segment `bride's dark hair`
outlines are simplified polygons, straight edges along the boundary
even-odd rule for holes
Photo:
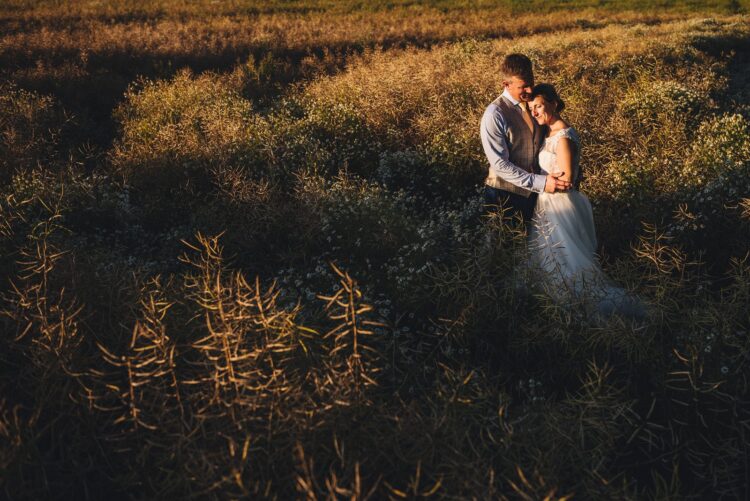
[[[550,103],[557,103],[556,111],[558,114],[562,112],[565,107],[565,104],[558,94],[553,85],[545,83],[541,83],[533,87],[530,97],[531,96],[532,101],[536,96],[542,96],[544,100]]]

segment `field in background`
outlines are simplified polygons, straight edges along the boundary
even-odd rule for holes
[[[244,65],[254,77],[245,92],[251,97],[275,96],[290,84],[341,71],[353,57],[376,48],[428,47],[465,38],[496,39],[567,30],[596,28],[614,23],[655,22],[703,12],[733,13],[746,7],[742,2],[641,2],[628,8],[633,2],[524,2],[498,1],[456,2],[452,0],[429,2],[397,1],[393,2],[307,1],[282,2],[250,0],[232,2],[163,0],[159,1],[72,2],[8,0],[0,14],[0,26],[5,34],[0,47],[0,76],[43,94],[52,94],[82,121],[88,121],[86,138],[98,144],[107,144],[115,134],[110,113],[130,83],[140,76],[165,79],[183,66],[199,71],[212,70],[227,71]],[[501,21],[512,15],[513,22]]]
[[[750,27],[746,2],[641,2],[613,2],[393,1],[75,2],[10,0],[0,11],[0,489],[10,499],[127,497],[166,498],[343,498],[672,499],[747,497],[750,267]],[[486,165],[477,133],[483,108],[502,91],[496,68],[506,52],[524,52],[534,60],[537,80],[556,84],[567,104],[566,117],[582,134],[584,190],[593,204],[600,250],[607,274],[642,297],[652,313],[646,326],[593,322],[577,305],[562,307],[540,290],[519,288],[520,268],[526,241],[499,219],[481,216],[481,187]]]

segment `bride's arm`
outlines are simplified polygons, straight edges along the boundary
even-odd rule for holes
[[[565,137],[559,139],[555,152],[558,169],[563,172],[563,173],[560,179],[571,182],[575,149],[576,145],[571,140]]]

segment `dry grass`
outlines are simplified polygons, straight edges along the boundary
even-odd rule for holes
[[[614,12],[604,19],[595,11],[581,11],[572,15],[548,14],[524,14],[511,23],[496,21],[507,16],[507,7],[492,8],[488,11],[397,8],[383,11],[319,12],[297,13],[275,12],[259,15],[240,12],[223,15],[206,14],[204,10],[183,17],[178,14],[106,15],[95,12],[65,13],[57,6],[47,16],[34,10],[6,13],[0,22],[4,29],[0,42],[0,64],[3,68],[2,78],[19,82],[26,88],[56,95],[78,116],[97,122],[92,128],[102,129],[96,142],[107,142],[113,134],[108,125],[109,115],[130,82],[138,76],[165,77],[185,67],[198,71],[230,69],[239,62],[245,62],[258,78],[244,90],[250,97],[263,97],[280,93],[285,84],[339,71],[355,55],[375,47],[429,46],[466,37],[507,38],[616,23],[623,24],[659,22],[677,18],[677,14],[652,12]]]

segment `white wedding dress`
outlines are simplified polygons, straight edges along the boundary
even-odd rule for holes
[[[575,188],[565,192],[539,193],[529,234],[530,253],[532,265],[541,271],[540,279],[543,287],[553,300],[566,305],[582,305],[589,315],[608,317],[614,314],[635,319],[644,319],[645,309],[640,300],[613,284],[602,271],[596,257],[596,235],[591,205],[587,197]],[[579,166],[580,152],[580,140],[575,130],[570,127],[556,132],[546,138],[539,156],[539,163],[543,173],[548,174],[561,171],[557,166],[556,149],[561,138],[569,138],[576,146],[574,156],[572,177],[574,186],[578,185],[581,175]]]

